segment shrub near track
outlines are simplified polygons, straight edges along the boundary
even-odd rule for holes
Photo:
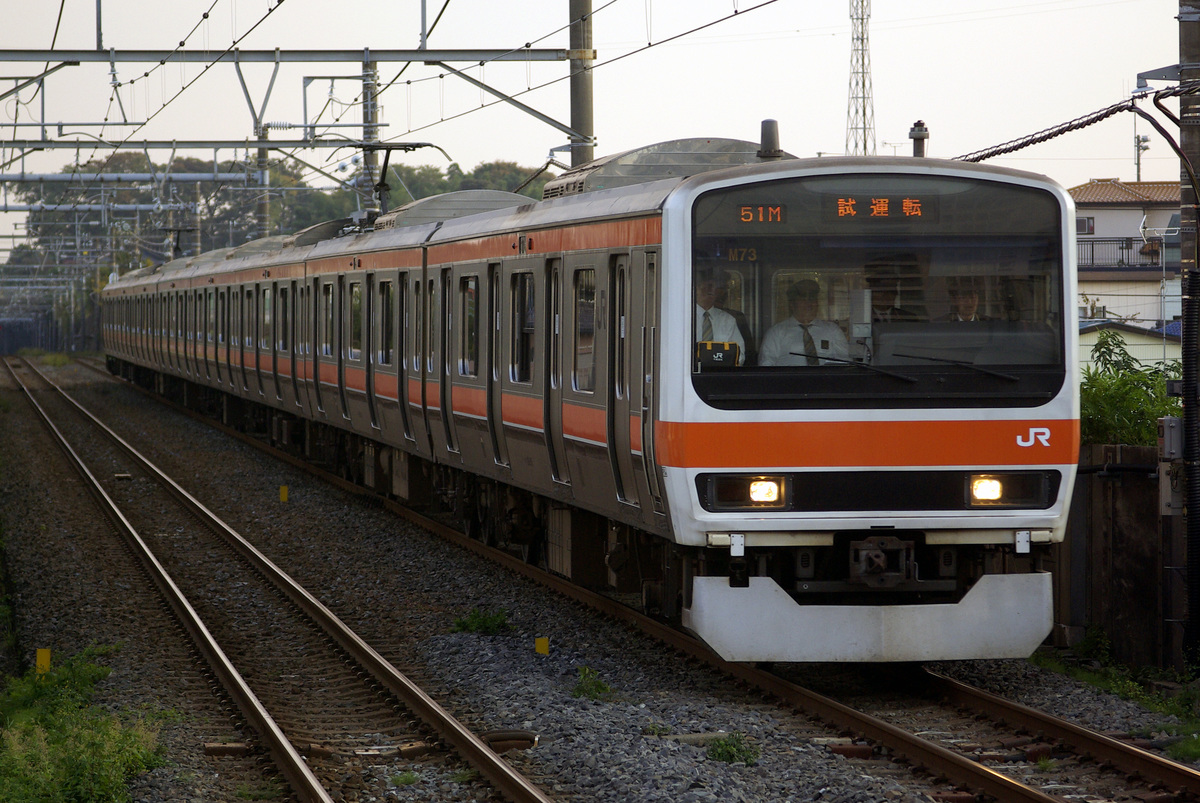
[[[128,779],[162,762],[155,729],[140,719],[124,720],[91,703],[95,683],[108,676],[110,669],[92,662],[108,651],[91,648],[40,676],[33,669],[21,677],[8,679],[0,699],[0,800],[58,803],[119,803],[129,800]]]

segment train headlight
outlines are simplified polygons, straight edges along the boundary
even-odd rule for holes
[[[965,502],[968,508],[1021,508],[1046,509],[1052,505],[1058,488],[1058,476],[1056,472],[1038,471],[1014,471],[971,474],[966,475]]]
[[[973,475],[970,480],[971,500],[972,504],[984,504],[1000,502],[1004,497],[1004,489],[1002,481],[997,477],[982,475]]]
[[[749,487],[749,496],[751,501],[757,504],[770,504],[778,502],[781,496],[781,490],[780,483],[776,480],[772,479],[752,480]]]
[[[710,510],[769,509],[783,510],[787,505],[785,478],[780,476],[744,475],[717,475],[707,477],[707,488],[702,491]]]

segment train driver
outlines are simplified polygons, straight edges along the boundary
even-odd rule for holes
[[[950,314],[938,320],[951,321],[985,321],[990,319],[978,313],[979,301],[979,292],[976,282],[970,277],[956,277],[948,280],[947,284],[951,306]]]
[[[734,316],[716,305],[719,293],[719,285],[724,283],[723,273],[719,271],[702,271],[695,276],[695,337],[697,342],[735,343],[738,348],[737,365],[743,365],[745,361],[746,349],[745,341]]]
[[[760,352],[760,364],[764,366],[815,365],[849,360],[849,347],[845,335],[836,323],[818,318],[820,286],[815,280],[805,279],[792,284],[787,293],[792,316],[774,325],[765,335]]]

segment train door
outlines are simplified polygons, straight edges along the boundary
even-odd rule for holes
[[[313,360],[314,379],[313,383],[317,409],[328,418],[325,406],[327,400],[324,392],[327,378],[333,378],[336,382],[336,370],[332,371],[333,377],[327,377],[326,366],[330,364],[333,358],[336,312],[334,306],[333,283],[326,281],[314,281],[314,303],[315,317],[314,322],[315,344]]]
[[[176,368],[175,352],[177,344],[175,342],[175,317],[176,313],[175,304],[177,294],[168,291],[162,298],[162,308],[163,312],[162,321],[162,328],[160,341],[163,345],[163,356],[165,365],[168,371]]]
[[[260,396],[265,396],[265,382],[263,370],[263,363],[266,358],[265,340],[270,327],[267,315],[270,299],[270,292],[268,288],[256,283],[253,287],[253,297],[251,298],[249,288],[247,294],[247,302],[249,306],[248,327],[248,338],[250,342],[250,354],[253,369],[250,373],[250,377],[253,381],[252,389]]]
[[[256,289],[260,293],[257,318],[257,344],[258,348],[256,362],[257,375],[259,380],[259,394],[270,399],[278,399],[278,378],[275,343],[275,306],[276,296],[275,291],[276,283],[265,284]]]
[[[215,290],[217,303],[218,323],[216,334],[216,344],[215,355],[217,370],[218,383],[227,382],[232,383],[229,361],[229,309],[228,292],[224,289]],[[222,372],[222,363],[225,367]]]
[[[336,367],[336,382],[338,398],[342,419],[349,419],[349,407],[347,401],[345,379],[346,366],[345,361],[347,316],[345,306],[348,301],[346,290],[346,278],[344,274],[338,274],[336,282],[336,294],[332,302],[335,309],[335,339],[331,345]]]
[[[201,373],[201,357],[200,350],[202,342],[202,291],[196,290],[186,293],[187,337],[188,372],[194,379],[198,379]]]
[[[242,342],[242,336],[244,325],[242,310],[242,288],[236,285],[229,288],[229,298],[230,306],[229,310],[230,330],[229,344],[230,360],[230,386],[235,390],[240,390],[243,384],[244,364]]]
[[[454,349],[453,345],[455,317],[453,311],[457,295],[454,291],[452,268],[445,268],[441,270],[440,283],[440,309],[436,304],[433,308],[439,310],[440,323],[435,334],[441,359],[437,361],[438,400],[447,453],[459,454],[459,449],[453,411],[453,401]]]
[[[410,311],[409,307],[408,274],[402,272],[397,275],[395,283],[396,292],[394,301],[388,305],[387,316],[394,316],[393,323],[396,335],[394,346],[394,361],[396,373],[396,396],[404,438],[412,441],[414,437],[410,421],[409,397],[410,393],[408,383],[410,372],[409,348],[410,336],[409,321]]]
[[[555,258],[548,261],[547,273],[549,308],[546,336],[548,341],[546,353],[544,387],[544,418],[546,422],[545,436],[552,477],[555,482],[567,484],[570,480],[567,464],[563,431],[563,358],[564,340],[562,328],[562,311],[564,273],[561,258]]]
[[[199,317],[199,341],[197,345],[200,349],[200,361],[204,362],[204,379],[208,382],[212,382],[212,307],[212,289],[202,289],[200,293],[199,303],[200,307],[197,313]]]
[[[240,301],[238,308],[238,325],[240,329],[238,339],[238,357],[241,368],[241,387],[242,391],[250,390],[250,368],[245,364],[253,353],[254,343],[254,287],[244,287],[239,290]]]
[[[176,363],[179,374],[186,377],[190,374],[189,361],[189,342],[191,338],[189,333],[187,312],[188,292],[181,290],[176,293],[175,302],[176,313],[175,324],[175,339],[177,351],[177,358]]]
[[[503,292],[504,288],[501,263],[493,263],[488,266],[488,302],[486,310],[486,325],[491,332],[488,342],[487,363],[484,367],[486,379],[486,408],[487,426],[490,434],[493,458],[497,465],[506,466],[510,465],[502,416],[503,373],[505,364],[503,352],[503,325],[504,315]]]
[[[307,279],[297,282],[293,281],[295,343],[292,362],[294,382],[296,394],[295,404],[302,409],[311,409],[312,403],[310,396],[312,383],[309,370],[312,351],[312,341],[311,326],[313,317],[309,312],[309,290]]]
[[[640,371],[635,375],[635,388],[640,399],[641,462],[649,493],[655,512],[663,512],[663,494],[655,454],[655,433],[654,418],[657,412],[655,408],[658,345],[657,254],[647,251],[639,289],[643,299],[640,351]]]
[[[428,307],[431,291],[427,292],[422,274],[414,271],[411,275],[411,291],[408,295],[406,307],[405,325],[409,347],[406,352],[406,400],[410,414],[410,423],[413,440],[419,454],[432,458],[433,448],[427,411],[427,382],[429,353],[432,348],[428,342],[431,325],[426,322],[431,313]]]
[[[609,349],[607,419],[609,454],[612,467],[617,498],[624,503],[638,505],[638,496],[634,472],[631,422],[633,415],[630,398],[630,350],[632,341],[630,307],[632,303],[632,285],[629,269],[629,255],[617,254],[610,259]]]
[[[377,305],[375,297],[375,275],[369,272],[366,277],[362,320],[357,324],[365,339],[363,346],[363,355],[365,374],[365,388],[370,425],[373,430],[379,429],[375,390],[377,363],[380,355],[376,353],[375,313]]]
[[[294,280],[280,288],[279,308],[280,312],[279,333],[279,348],[284,356],[286,376],[284,386],[288,393],[283,397],[297,400],[299,392],[296,381],[296,352],[297,348],[296,325],[296,284]]]

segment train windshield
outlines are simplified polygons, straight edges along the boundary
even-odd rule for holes
[[[694,204],[692,251],[694,310],[693,382],[700,395],[716,407],[1035,406],[1051,399],[1065,380],[1062,218],[1059,202],[1049,191],[988,180],[890,173],[826,175],[743,185],[702,194]]]

